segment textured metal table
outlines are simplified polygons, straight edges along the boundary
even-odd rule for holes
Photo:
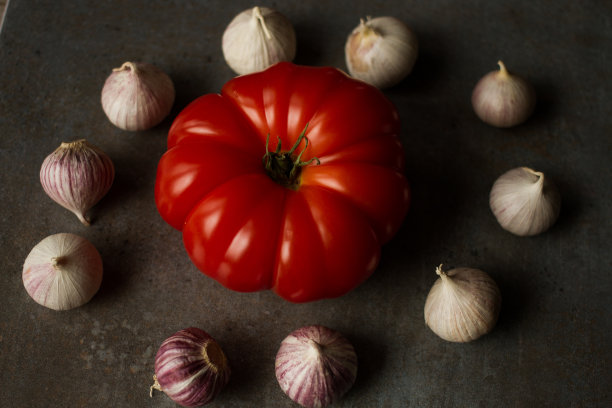
[[[305,324],[323,324],[343,332],[355,345],[360,362],[357,382],[337,407],[458,407],[609,406],[611,401],[610,234],[611,131],[612,3],[559,1],[470,2],[444,1],[310,1],[269,3],[292,20],[298,36],[297,64],[344,66],[344,40],[362,16],[395,15],[414,29],[420,39],[420,55],[411,77],[385,93],[398,107],[414,204],[397,237],[384,247],[380,267],[366,283],[342,298],[305,304],[289,304],[270,292],[246,294],[231,292],[197,271],[184,252],[180,233],[164,223],[154,206],[153,191],[157,161],[165,150],[167,132],[174,115],[200,94],[215,92],[233,75],[223,60],[219,41],[226,25],[236,13],[256,4],[246,1],[54,1],[10,0],[0,35],[0,260],[0,407],[169,407],[175,404],[161,392],[149,397],[155,351],[165,338],[181,328],[199,326],[215,336],[226,352],[234,372],[229,385],[211,407],[292,407],[274,376],[274,357],[281,340],[291,331]],[[48,311],[31,300],[22,286],[21,269],[29,250],[43,238],[56,232],[72,232],[90,239],[104,259],[104,279],[100,291],[87,306],[65,312]],[[502,313],[494,332],[470,344],[443,342],[424,325],[423,306],[438,264],[483,268],[499,283],[503,297]],[[93,210],[95,223],[87,228],[45,195],[37,177],[42,160],[62,142],[85,137],[111,155],[116,167],[116,180],[109,194]],[[165,70],[174,80],[178,98],[170,117],[151,131],[131,133],[116,129],[103,114],[98,97],[109,70],[127,60],[150,61]],[[493,181],[508,169],[526,165],[545,172],[558,183],[563,199],[561,218],[550,231],[532,238],[515,237],[501,229],[488,208],[488,194]],[[471,109],[470,93],[477,80],[500,60],[535,84],[539,99],[536,112],[525,125],[504,131],[480,122]]]

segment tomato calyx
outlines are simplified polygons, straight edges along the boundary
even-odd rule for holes
[[[308,125],[308,123],[299,136],[292,148],[288,151],[281,151],[281,139],[277,136],[278,143],[274,152],[269,151],[269,144],[270,134],[267,135],[266,142],[266,152],[262,160],[266,171],[269,177],[282,186],[295,190],[299,187],[299,177],[301,172],[301,168],[314,162],[318,165],[320,161],[316,156],[306,161],[302,161],[301,158],[309,143],[309,139],[305,135]],[[296,157],[295,152],[303,140],[304,142],[304,147]]]

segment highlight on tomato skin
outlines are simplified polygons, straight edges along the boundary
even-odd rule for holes
[[[290,63],[279,63],[261,72],[237,77],[227,82],[219,93],[201,96],[188,105],[175,119],[168,136],[168,150],[159,161],[155,190],[156,205],[163,219],[182,233],[184,246],[193,263],[205,274],[231,290],[249,292],[269,289],[290,302],[305,302],[341,296],[363,283],[374,272],[380,261],[381,247],[397,233],[409,208],[410,188],[404,174],[404,153],[399,137],[400,127],[399,116],[394,106],[378,89],[350,77],[335,68],[301,66]]]

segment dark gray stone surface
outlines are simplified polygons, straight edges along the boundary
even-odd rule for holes
[[[537,0],[505,2],[475,1],[311,1],[266,3],[288,15],[298,32],[298,63],[344,67],[343,41],[362,16],[394,15],[415,29],[422,49],[414,71],[403,83],[385,92],[398,107],[403,125],[402,135],[414,197],[412,209],[395,239],[385,247],[379,269],[366,283],[342,298],[305,304],[289,304],[270,292],[243,294],[230,292],[198,272],[184,252],[180,234],[164,223],[154,206],[153,191],[156,168],[172,118],[190,101],[204,93],[217,92],[232,75],[221,54],[221,32],[236,13],[255,4],[248,1],[54,1],[10,0],[0,36],[0,251],[0,405],[4,407],[171,407],[173,403],[160,392],[149,398],[155,351],[165,338],[181,328],[198,325],[219,340],[234,368],[230,384],[211,406],[236,407],[292,407],[276,382],[273,361],[280,341],[295,328],[316,322],[340,330],[354,343],[360,360],[358,380],[338,407],[535,407],[601,407],[610,405],[611,291],[610,223],[611,131],[612,3]],[[21,284],[21,266],[31,248],[47,235],[68,231],[88,238],[104,257],[105,276],[99,293],[84,307],[61,313],[45,309],[31,300]],[[503,296],[502,314],[494,332],[470,344],[452,344],[439,339],[424,325],[423,306],[438,264],[483,268],[499,283]],[[116,181],[108,196],[93,209],[94,223],[89,229],[44,194],[37,177],[41,162],[60,142],[86,138],[110,154],[116,166]],[[171,117],[150,132],[128,133],[115,128],[104,116],[98,97],[109,70],[127,60],[146,60],[164,69],[174,79],[178,95]],[[543,171],[557,182],[563,197],[562,215],[552,230],[533,238],[517,238],[499,228],[488,207],[488,192],[494,180],[507,169],[524,165]],[[480,122],[471,110],[470,93],[477,80],[500,60],[535,84],[539,99],[535,114],[526,124],[510,130],[495,129]]]

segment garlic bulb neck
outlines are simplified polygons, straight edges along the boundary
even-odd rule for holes
[[[265,35],[268,40],[272,38],[272,36],[269,31],[264,18],[259,7],[255,6],[253,9],[252,14],[254,20],[255,20],[260,24],[263,31]]]
[[[119,67],[112,70],[114,72],[126,71],[130,71],[136,74],[138,71],[137,65],[129,61],[124,63]]]
[[[436,268],[436,274],[441,278],[444,283],[448,283],[452,282],[452,281],[447,274],[442,268],[443,265],[441,264],[437,267]]]
[[[204,346],[202,352],[205,361],[212,371],[216,373],[225,369],[227,363],[226,358],[222,350],[218,344],[214,341],[208,341]]]
[[[544,174],[540,172],[531,169],[527,167],[523,167],[523,169],[529,178],[531,183],[527,185],[527,189],[533,193],[538,198],[542,193],[544,186]]]
[[[322,354],[323,350],[322,345],[312,339],[309,339],[308,342],[309,345],[314,355],[315,353],[318,357],[319,356]]]
[[[504,78],[509,76],[509,72],[508,72],[506,67],[504,63],[500,60],[497,62],[500,68],[498,75],[504,77]]]
[[[543,182],[544,178],[544,173],[537,171],[534,170],[528,167],[523,167],[524,170],[529,173],[535,176],[539,179],[538,182]]]
[[[542,172],[538,172],[527,168],[525,170],[536,177],[536,179],[534,183],[534,188],[537,188],[538,192],[541,194],[544,188],[544,182],[545,180],[544,175]]]
[[[364,38],[371,37],[377,37],[382,36],[382,33],[371,24],[371,17],[367,17],[367,20],[361,19],[360,20],[360,25],[361,25],[363,29],[362,34]]]
[[[80,139],[75,141],[69,142],[63,142],[60,144],[60,148],[65,149],[83,149],[86,145],[86,140],[84,139]]]

